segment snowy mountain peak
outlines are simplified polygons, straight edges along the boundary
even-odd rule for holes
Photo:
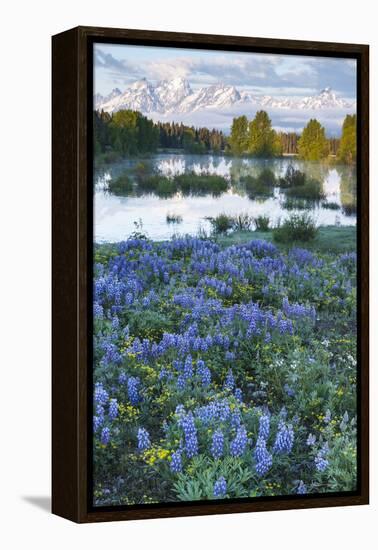
[[[171,111],[175,109],[177,105],[181,103],[186,97],[190,96],[193,92],[191,88],[189,83],[184,79],[179,77],[174,79],[161,81],[155,88],[155,93],[160,102],[165,108],[166,111]]]
[[[240,101],[241,97],[239,93],[234,86],[229,86],[222,84],[216,84],[201,88],[187,97],[185,99],[178,107],[177,112],[184,113],[197,111],[202,109],[215,108],[222,109],[230,106]]]
[[[167,80],[161,81],[170,87],[172,88],[181,89],[186,89],[191,91],[190,85],[188,81],[185,79],[181,77],[177,77],[170,80]]]
[[[337,96],[335,92],[329,87],[324,88],[317,95],[299,98],[264,96],[252,95],[244,90],[240,92],[234,86],[218,83],[203,87],[193,91],[188,81],[181,77],[177,77],[173,79],[160,81],[157,85],[153,85],[145,78],[136,81],[122,92],[117,88],[113,89],[111,93],[104,97],[100,93],[94,96],[95,108],[110,112],[126,109],[138,110],[145,114],[150,113],[158,113],[162,114],[179,113],[185,114],[207,109],[225,110],[233,105],[253,109],[261,108],[268,109],[312,110],[327,109],[355,109],[355,102],[350,102]]]
[[[344,108],[349,108],[354,105],[342,98],[337,97],[336,93],[332,89],[328,87],[322,90],[318,95],[306,97],[298,101],[298,108],[305,109]]]
[[[134,90],[139,90],[148,88],[152,88],[152,85],[148,82],[146,78],[142,78],[142,79],[136,81],[130,85],[130,88]]]
[[[108,95],[104,96],[100,94],[95,94],[94,97],[94,103],[96,108],[98,108],[104,103],[106,103],[116,97],[122,94],[121,90],[118,88],[114,88]]]

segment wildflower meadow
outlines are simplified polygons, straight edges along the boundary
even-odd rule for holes
[[[330,252],[278,245],[264,240],[250,240],[244,243],[227,245],[210,238],[178,237],[158,242],[137,234],[118,244],[96,244],[94,254],[94,305],[93,470],[94,504],[98,506],[312,494],[351,491],[356,488],[356,254],[352,252]]]

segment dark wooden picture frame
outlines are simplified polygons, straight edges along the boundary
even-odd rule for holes
[[[53,182],[52,205],[52,255],[53,261],[52,316],[52,513],[77,522],[90,522],[182,516],[369,504],[369,372],[368,359],[369,347],[369,172],[369,48],[365,45],[314,42],[301,41],[102,28],[78,27],[54,36],[52,40],[52,100],[53,129],[52,178]],[[358,385],[358,490],[352,494],[332,494],[285,497],[269,497],[235,501],[161,504],[124,508],[93,509],[87,495],[92,471],[89,453],[88,428],[90,424],[91,396],[89,391],[91,348],[91,323],[88,311],[91,306],[92,248],[90,227],[93,222],[92,190],[88,184],[88,175],[92,169],[92,158],[89,150],[92,134],[92,114],[88,100],[92,91],[92,61],[88,54],[89,48],[96,40],[127,44],[230,50],[250,52],[349,57],[357,59],[357,114],[358,136],[357,142],[358,216],[357,240],[358,258],[358,354],[359,362]]]

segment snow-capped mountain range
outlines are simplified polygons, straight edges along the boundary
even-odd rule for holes
[[[105,96],[97,93],[94,97],[94,103],[96,109],[108,112],[115,112],[122,109],[138,110],[144,114],[149,113],[159,113],[163,114],[178,113],[190,113],[207,109],[216,109],[221,111],[230,107],[247,105],[258,108],[286,109],[295,110],[352,109],[355,104],[337,96],[330,88],[326,88],[317,95],[295,99],[274,97],[267,95],[259,96],[250,94],[244,91],[239,92],[234,86],[215,84],[193,91],[188,81],[182,78],[162,81],[154,86],[145,79],[138,80],[122,91],[118,88],[113,89],[109,95]]]

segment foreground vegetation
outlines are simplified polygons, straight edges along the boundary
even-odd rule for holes
[[[135,235],[124,243],[95,245],[94,340],[94,493],[96,505],[125,504],[319,493],[354,490],[356,486],[356,280],[355,228],[320,228],[315,238],[305,248],[271,243],[272,232],[252,233],[265,239],[251,239],[251,231],[237,231],[214,240],[185,237],[159,243]]]

